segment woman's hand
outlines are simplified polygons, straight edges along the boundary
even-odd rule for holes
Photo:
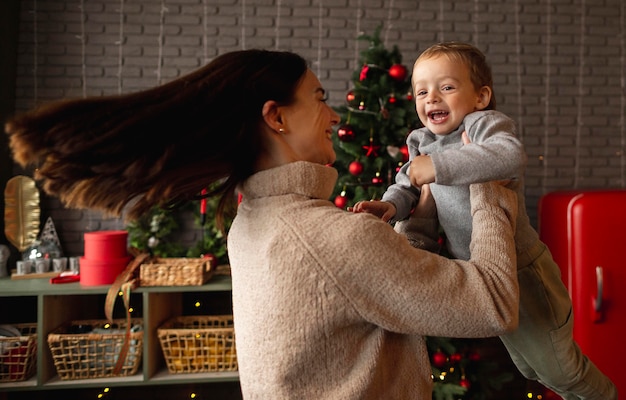
[[[464,130],[462,134],[462,141],[464,145],[471,143],[471,142],[468,135],[466,131]]]
[[[413,212],[412,216],[418,218],[436,218],[437,213],[435,201],[432,195],[429,184],[425,184],[421,186],[421,190],[418,202]]]
[[[466,131],[463,131],[462,136],[462,140],[464,145],[471,143],[471,142],[468,135]],[[504,186],[506,186],[513,180],[509,179],[504,179],[506,180],[502,180],[494,181],[498,184]]]

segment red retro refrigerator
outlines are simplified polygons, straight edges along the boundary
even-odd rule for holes
[[[538,229],[541,239],[548,247],[561,270],[563,280],[569,290],[574,312],[574,338],[584,352],[617,386],[620,393],[626,396],[626,190],[564,191],[546,194],[540,199],[538,209]]]

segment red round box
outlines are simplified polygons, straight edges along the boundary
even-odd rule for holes
[[[84,233],[85,247],[84,257],[80,257],[80,284],[88,286],[106,285],[113,283],[119,274],[123,271],[132,258],[128,253],[127,240],[128,236],[128,232],[123,230],[114,230],[110,231],[99,231]]]
[[[81,285],[90,286],[107,285],[112,284],[120,273],[122,273],[132,258],[133,257],[126,257],[121,259],[115,260],[97,261],[99,260],[89,260],[84,257],[80,257],[80,281]]]
[[[127,247],[128,232],[123,230],[112,230],[110,231],[99,231],[89,232],[84,234],[84,257],[89,260],[116,260],[128,256]]]

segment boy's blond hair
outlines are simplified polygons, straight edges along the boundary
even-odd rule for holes
[[[454,61],[461,62],[469,68],[470,78],[477,91],[484,86],[491,88],[492,93],[491,98],[486,110],[495,110],[496,106],[495,95],[493,91],[493,81],[491,69],[483,53],[474,46],[467,43],[453,42],[444,42],[433,45],[421,53],[415,62],[414,67],[421,61],[427,59],[440,55],[444,55]]]

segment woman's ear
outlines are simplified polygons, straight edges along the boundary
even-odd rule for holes
[[[269,100],[264,103],[262,111],[262,115],[265,122],[271,129],[278,133],[283,129],[283,124],[280,109],[275,100]]]
[[[485,86],[481,87],[478,93],[478,97],[476,107],[477,110],[482,110],[486,108],[490,103],[492,95],[492,89],[488,86]]]

